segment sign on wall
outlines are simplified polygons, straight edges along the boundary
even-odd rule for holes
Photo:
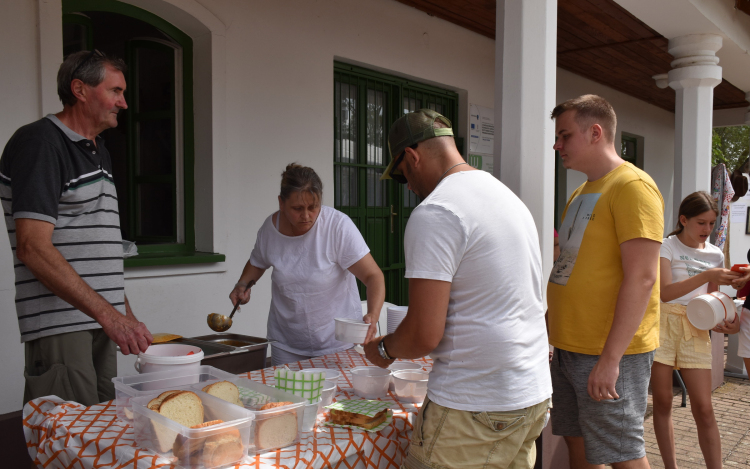
[[[471,104],[470,107],[470,153],[486,155],[491,157],[494,153],[494,109]]]

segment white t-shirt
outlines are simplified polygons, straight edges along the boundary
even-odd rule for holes
[[[362,309],[355,277],[347,269],[369,253],[369,249],[362,236],[348,216],[330,207],[322,206],[321,211],[313,227],[304,235],[292,237],[281,234],[272,223],[272,216],[268,217],[258,232],[256,242],[250,258],[250,263],[257,268],[266,269],[273,267],[272,277],[272,297],[268,321],[268,338],[278,340],[273,346],[292,353],[309,356],[318,356],[351,348],[352,345],[335,340],[335,327],[334,318],[362,319]]]
[[[672,283],[680,282],[712,268],[723,267],[724,257],[722,250],[706,241],[704,249],[691,248],[683,244],[675,234],[663,239],[659,257],[669,260],[671,264]],[[686,305],[693,297],[707,293],[708,282],[700,287],[677,299],[669,302]]]
[[[542,296],[543,279],[537,231],[530,212],[516,195],[491,175],[483,171],[466,171],[452,174],[441,181],[435,190],[415,208],[409,219],[405,233],[406,277],[439,280],[452,282],[444,334],[436,349],[430,355],[434,361],[428,384],[428,397],[439,405],[463,411],[510,411],[534,405],[550,397],[552,391],[548,360],[548,345]]]

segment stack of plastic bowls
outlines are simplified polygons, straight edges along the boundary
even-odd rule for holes
[[[389,306],[387,309],[387,333],[390,334],[394,332],[407,314],[408,306]]]
[[[734,320],[736,313],[736,309],[733,300],[726,294],[719,291],[697,296],[691,299],[688,303],[686,310],[686,314],[690,322],[699,330],[709,330],[725,320],[729,322]]]
[[[396,371],[407,370],[422,370],[421,365],[411,362],[400,361],[396,361],[390,365],[388,369],[395,373]],[[389,387],[389,391],[395,391],[395,383],[392,375]]]

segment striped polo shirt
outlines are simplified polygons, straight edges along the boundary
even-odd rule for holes
[[[16,256],[16,219],[25,217],[55,224],[51,242],[88,285],[124,314],[124,293],[123,252],[117,199],[110,156],[101,137],[96,137],[96,144],[68,128],[55,116],[51,114],[46,117],[18,129],[8,142],[0,159],[0,195],[14,261],[16,297],[15,302],[22,342],[61,333],[100,328],[96,321],[50,292]]]

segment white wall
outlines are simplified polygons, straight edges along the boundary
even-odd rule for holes
[[[205,321],[208,312],[228,313],[232,307],[227,297],[252,249],[256,231],[275,208],[281,172],[287,163],[297,161],[317,169],[325,185],[324,204],[333,204],[333,60],[355,63],[452,89],[460,93],[460,134],[467,136],[468,102],[492,108],[494,100],[494,41],[391,0],[240,2],[227,0],[210,2],[207,7],[226,27],[226,69],[213,72],[225,74],[225,116],[226,152],[213,165],[214,246],[227,256],[227,262],[221,265],[139,269],[126,272],[126,292],[136,315],[154,332],[174,332],[187,337],[210,333]],[[0,77],[0,103],[15,112],[0,114],[0,142],[4,144],[17,127],[39,118],[37,83],[40,79],[37,69],[38,40],[35,0],[10,2],[0,20],[0,56],[10,65]],[[23,355],[13,304],[13,269],[7,237],[0,235],[0,305],[5,313],[0,318],[0,373],[8,378],[0,384],[0,414],[21,408]],[[235,317],[233,332],[264,337],[270,296],[270,275],[266,275],[254,289],[251,302]],[[132,374],[132,357],[118,357],[119,373]],[[175,0],[168,3],[203,8],[191,0]],[[148,9],[149,0],[134,0],[140,7]],[[155,8],[164,8],[164,2],[153,0]],[[178,25],[181,18],[166,18]],[[209,92],[196,88],[196,94]]]
[[[15,1],[3,3],[3,13],[0,18],[0,56],[5,64],[0,75],[0,101],[2,108],[0,115],[0,141],[3,146],[19,125],[31,122],[39,118],[40,108],[37,81],[38,72],[37,21],[37,1]],[[21,409],[23,390],[23,351],[17,323],[14,300],[15,292],[12,254],[7,236],[3,232],[0,236],[0,313],[0,374],[5,378],[0,381],[0,414]]]
[[[665,229],[668,233],[672,228],[672,200],[674,149],[674,135],[675,115],[672,113],[598,83],[593,82],[573,73],[558,68],[557,87],[558,103],[588,93],[596,94],[608,100],[615,110],[618,120],[615,142],[620,142],[622,131],[644,137],[644,170],[653,178],[662,194],[665,204]],[[569,197],[576,188],[586,181],[585,174],[567,169],[567,196]],[[616,145],[619,153],[621,149]]]

